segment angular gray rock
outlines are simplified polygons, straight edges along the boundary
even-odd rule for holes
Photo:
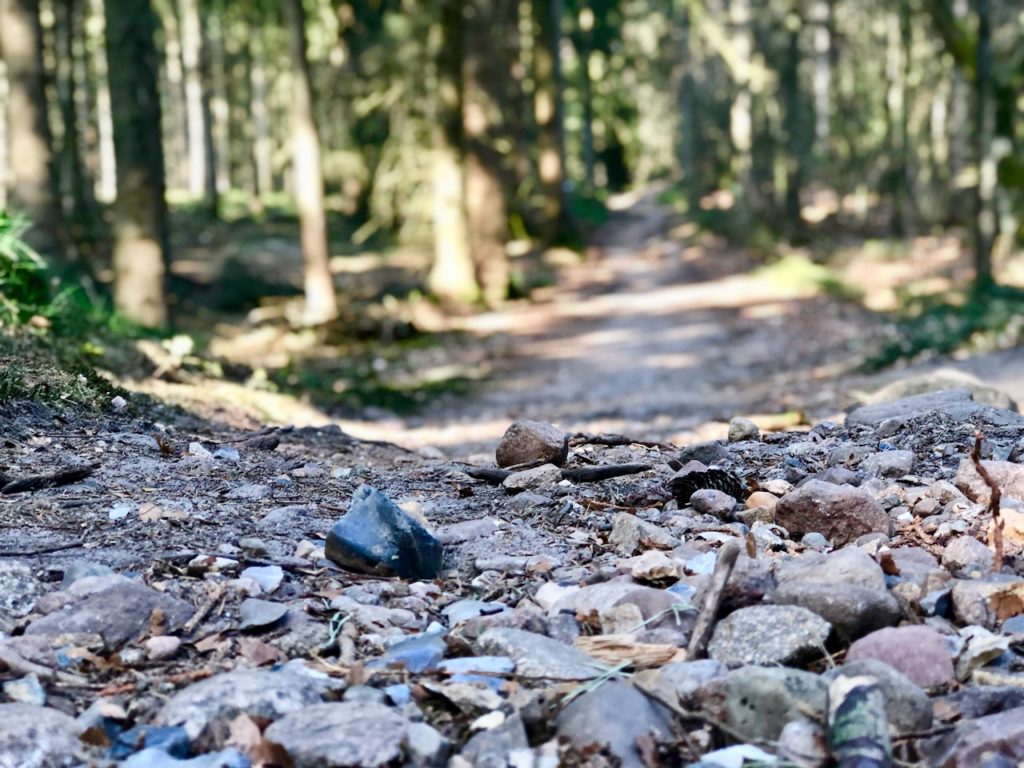
[[[344,686],[337,681],[300,673],[287,668],[278,671],[237,669],[194,683],[176,694],[163,706],[156,718],[158,725],[181,725],[194,740],[208,724],[216,720],[230,720],[241,713],[274,720],[322,701],[325,695]]]
[[[564,464],[568,455],[568,435],[550,423],[528,420],[519,420],[509,426],[496,449],[495,456],[498,467],[507,467],[534,462],[548,463],[560,466]]]
[[[897,478],[909,474],[913,468],[915,457],[913,451],[905,450],[893,450],[889,451],[880,451],[867,456],[860,465],[861,472],[868,478],[878,477],[887,478]]]
[[[518,492],[537,489],[556,484],[562,480],[561,471],[555,464],[548,463],[540,466],[515,472],[509,475],[502,483],[502,487],[509,492]]]
[[[1019,707],[961,723],[956,729],[954,737],[945,743],[949,745],[943,753],[932,758],[931,764],[952,768],[976,768],[983,765],[983,757],[998,755],[1009,759],[1008,765],[1015,765],[1024,759],[1024,707]]]
[[[443,547],[421,523],[406,513],[387,497],[372,487],[364,485],[355,490],[347,514],[329,530],[325,548],[326,557],[342,567],[359,572],[406,578],[429,579],[438,576],[443,564]]]
[[[965,535],[956,537],[949,541],[944,548],[942,556],[942,564],[952,572],[975,569],[985,572],[991,571],[994,561],[994,553],[990,548],[972,536]]]
[[[649,734],[667,737],[671,732],[671,712],[655,703],[629,683],[624,681],[610,681],[572,701],[556,718],[557,737],[567,740],[581,750],[596,745],[605,749],[619,760],[621,768],[646,768],[637,747],[637,739]]]
[[[148,630],[150,617],[154,610],[159,609],[163,612],[165,633],[172,633],[184,625],[194,612],[194,608],[190,603],[120,576],[88,577],[73,584],[65,594],[70,597],[62,608],[32,622],[26,630],[26,635],[96,634],[101,636],[107,649],[116,650]],[[92,580],[107,587],[77,599],[76,587]]]
[[[779,586],[808,581],[826,582],[838,586],[849,584],[883,592],[886,588],[885,574],[875,560],[863,550],[855,546],[848,546],[827,554],[807,553],[797,558],[779,563],[776,570],[776,579]]]
[[[827,671],[823,676],[829,682],[839,677],[849,677],[866,676],[874,678],[882,692],[886,703],[886,710],[891,724],[901,733],[923,732],[932,726],[933,708],[931,701],[921,687],[897,670],[884,662],[873,659],[863,659],[848,662],[839,667]]]
[[[81,728],[75,719],[54,709],[21,703],[2,703],[0,707],[0,768],[67,768],[81,764],[84,758],[82,745],[78,738]]]
[[[518,676],[563,680],[588,680],[599,676],[607,669],[606,665],[578,650],[542,635],[515,628],[500,627],[487,630],[476,640],[475,649],[479,655],[493,655],[511,658],[516,663],[516,672]]]
[[[792,536],[799,536],[809,532],[817,532],[827,536],[837,547],[851,543],[864,534],[877,531],[890,535],[892,523],[886,510],[866,491],[849,485],[834,485],[816,480],[811,480],[802,486],[782,497],[776,507],[776,523],[787,529]]]
[[[796,605],[811,611],[832,625],[836,637],[845,644],[880,628],[896,625],[902,619],[898,601],[884,589],[880,590],[849,584],[845,585],[820,581],[790,581],[778,588],[772,596],[772,602],[781,605]]]
[[[794,662],[820,651],[829,635],[831,628],[828,622],[805,608],[779,605],[761,605],[738,609],[717,624],[708,647],[708,656],[732,668],[754,664],[784,664]]]
[[[264,733],[265,739],[281,746],[291,758],[294,768],[348,768],[352,766],[371,768],[391,765],[402,757],[404,740],[410,723],[390,708],[374,702],[340,702],[315,704],[295,711],[270,725]]]
[[[958,580],[953,584],[952,595],[954,616],[961,623],[967,625],[977,625],[990,629],[997,629],[1003,621],[1014,616],[1024,614],[1024,578],[1000,574],[992,574],[980,579]]]
[[[712,659],[704,659],[688,662],[674,662],[663,665],[658,669],[655,677],[652,682],[658,689],[671,691],[673,701],[684,701],[690,698],[703,686],[712,680],[725,676],[728,672],[728,668],[723,664]]]
[[[801,670],[777,667],[750,666],[731,671],[727,676],[713,680],[699,690],[696,696],[711,713],[748,739],[754,741],[774,741],[778,738],[786,724],[792,721],[823,716],[826,708],[828,684],[822,677]]]
[[[730,519],[737,502],[733,497],[717,489],[701,489],[692,494],[689,501],[691,507],[698,513],[712,515],[721,519]]]
[[[482,731],[471,737],[459,755],[474,768],[506,768],[510,763],[508,756],[511,752],[528,748],[529,744],[522,718],[517,714],[513,714],[497,727]]]
[[[845,422],[847,427],[856,426],[876,427],[886,420],[893,419],[910,420],[938,412],[960,422],[971,422],[979,420],[991,426],[1006,426],[1024,423],[1020,414],[976,402],[970,389],[955,388],[911,396],[891,401],[862,406],[848,414]]]
[[[1005,461],[985,460],[981,464],[999,487],[1004,500],[1010,498],[1024,501],[1024,464]],[[990,496],[990,488],[979,474],[972,460],[966,458],[961,460],[955,478],[956,487],[964,493],[970,500],[980,504],[988,504]]]

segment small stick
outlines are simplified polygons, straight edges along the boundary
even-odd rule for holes
[[[988,508],[993,524],[993,541],[995,552],[993,570],[999,573],[1003,564],[1004,550],[1003,529],[1005,524],[1000,515],[1001,489],[984,466],[980,458],[982,443],[985,436],[978,430],[975,434],[975,443],[970,453],[970,457],[978,473],[990,490],[990,498],[988,504]]]
[[[37,664],[26,659],[12,649],[0,647],[0,663],[16,674],[25,675],[33,674],[41,680],[52,681],[73,685],[82,685],[87,681],[84,677],[75,674],[58,671],[42,665]]]
[[[686,652],[686,661],[693,661],[703,656],[721,603],[726,585],[736,563],[740,550],[740,544],[734,540],[725,543],[719,550],[712,576]]]
[[[92,464],[87,466],[64,470],[47,475],[32,476],[12,481],[4,485],[0,491],[4,495],[35,491],[45,488],[67,485],[89,477],[100,465]]]
[[[603,433],[599,434],[580,432],[573,434],[570,438],[570,446],[577,446],[587,444],[615,447],[635,445],[669,451],[676,450],[676,446],[659,442],[642,440],[623,435]]]
[[[561,468],[561,477],[575,483],[590,482],[596,482],[617,477],[641,473],[652,469],[651,465],[643,464],[615,464],[576,468]],[[485,467],[459,466],[460,471],[475,479],[481,480],[493,485],[499,485],[514,472],[510,470]]]
[[[594,482],[649,471],[652,467],[646,464],[616,464],[568,469],[561,469],[562,478],[576,483],[585,482]]]

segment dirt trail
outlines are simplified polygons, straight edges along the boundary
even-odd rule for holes
[[[431,444],[456,454],[493,444],[512,418],[528,417],[552,421],[570,430],[612,431],[675,441],[722,430],[721,422],[738,413],[773,413],[808,408],[819,414],[836,410],[843,398],[827,381],[848,369],[863,322],[853,322],[856,311],[830,298],[771,283],[750,273],[752,264],[740,251],[678,226],[650,192],[618,201],[622,208],[600,234],[597,259],[565,270],[551,300],[479,318],[474,327],[483,332],[499,332],[510,336],[512,354],[499,362],[491,380],[478,392],[404,423],[345,425],[356,435],[390,438],[407,445]]]

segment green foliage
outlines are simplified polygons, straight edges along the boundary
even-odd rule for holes
[[[21,239],[28,227],[28,222],[23,218],[0,211],[0,329],[17,327],[39,312],[48,299],[45,261]]]
[[[888,331],[888,338],[864,364],[867,370],[878,370],[899,361],[949,354],[962,349],[985,350],[1010,347],[1024,343],[1024,289],[991,285],[964,295],[939,295],[915,299],[909,302],[895,318]]]

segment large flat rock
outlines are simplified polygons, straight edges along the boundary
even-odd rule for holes
[[[958,421],[980,421],[993,426],[1024,425],[1024,416],[1015,412],[976,402],[971,391],[965,387],[924,393],[903,398],[861,406],[848,414],[846,418],[846,426],[863,426],[874,427],[890,419],[911,420],[932,413],[940,413]]]

